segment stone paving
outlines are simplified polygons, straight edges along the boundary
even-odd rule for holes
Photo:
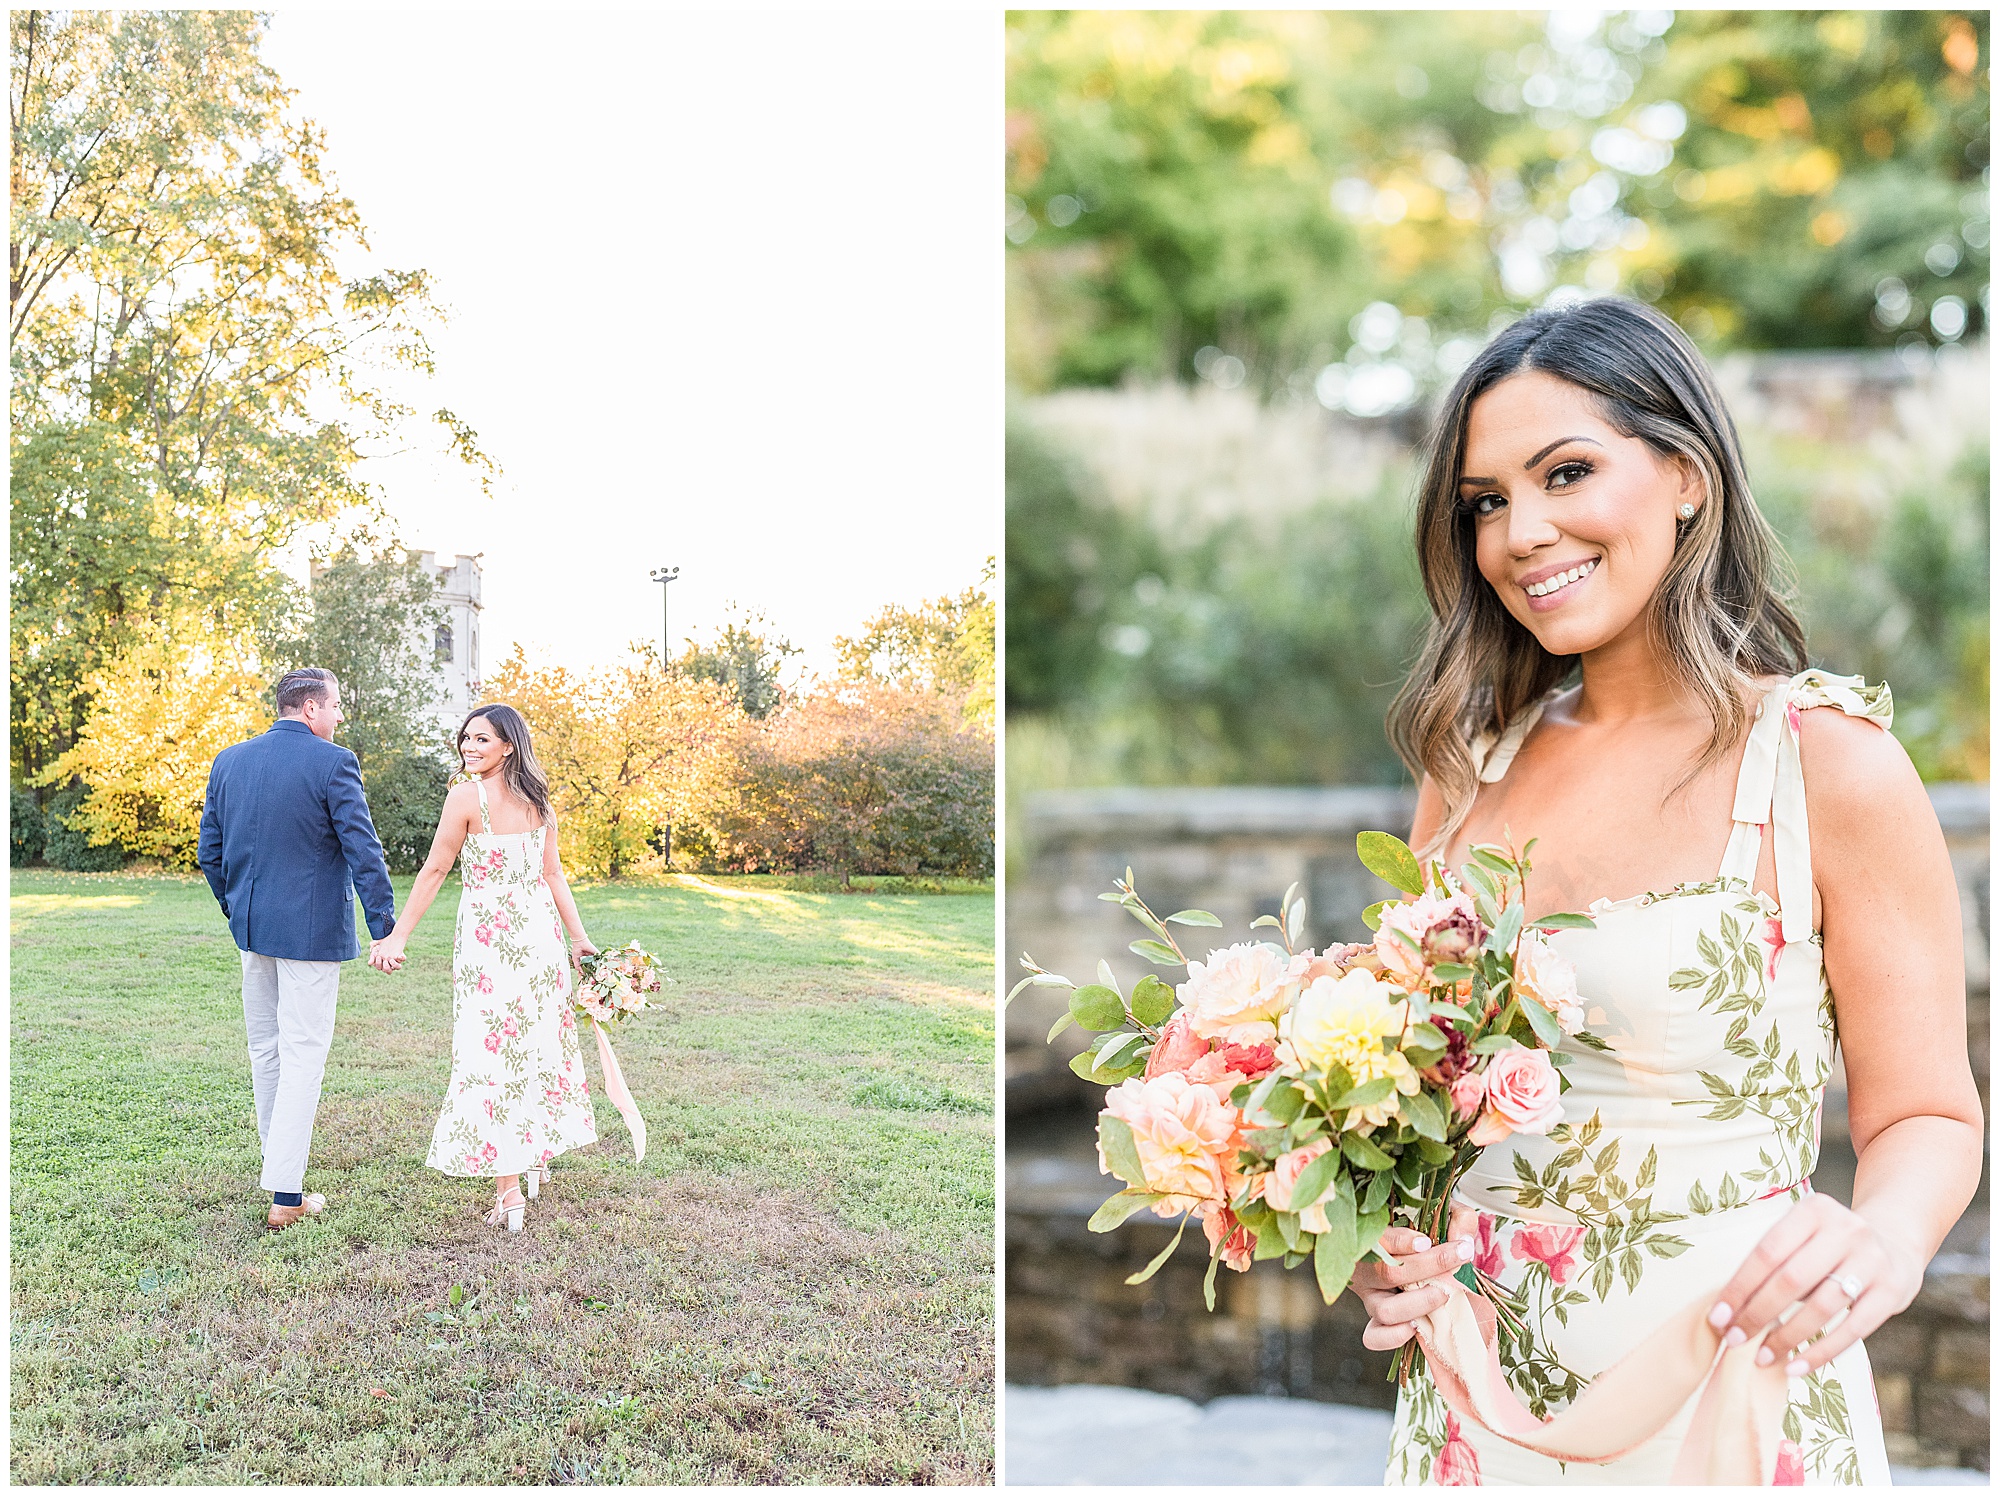
[[[1123,1387],[1085,1385],[1050,1388],[1011,1385],[1006,1389],[1004,1478],[1006,1485],[1316,1486],[1380,1486],[1387,1453],[1391,1414],[1376,1410],[1300,1400],[1252,1396],[1219,1397],[1203,1405],[1181,1397]],[[1892,1468],[1894,1484],[1988,1484],[1986,1474],[1965,1468]]]

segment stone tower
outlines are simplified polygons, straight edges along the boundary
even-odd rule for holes
[[[480,626],[482,574],[479,555],[460,555],[450,558],[451,565],[443,564],[436,553],[425,550],[417,559],[438,586],[432,603],[444,611],[445,621],[436,629],[433,646],[442,697],[435,710],[438,723],[447,734],[454,732],[477,700],[481,687]]]

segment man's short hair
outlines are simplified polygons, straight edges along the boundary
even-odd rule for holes
[[[300,714],[306,701],[312,701],[324,704],[338,685],[337,679],[332,671],[319,667],[308,667],[288,672],[279,682],[276,689],[276,704],[281,717]]]

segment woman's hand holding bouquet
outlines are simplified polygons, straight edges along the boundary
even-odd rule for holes
[[[1186,980],[1176,988],[1149,974],[1125,994],[1103,961],[1098,982],[1080,987],[1024,958],[1028,984],[1071,988],[1068,1008],[1049,1040],[1074,1023],[1098,1035],[1071,1068],[1110,1087],[1097,1132],[1101,1167],[1127,1185],[1092,1216],[1091,1230],[1110,1231],[1139,1210],[1201,1221],[1212,1256],[1204,1293],[1212,1310],[1216,1268],[1247,1271],[1254,1260],[1280,1257],[1288,1269],[1310,1262],[1327,1303],[1347,1287],[1361,1258],[1375,1254],[1394,1220],[1441,1239],[1454,1186],[1484,1146],[1517,1131],[1543,1133],[1561,1119],[1561,1039],[1602,1047],[1583,1030],[1573,968],[1548,945],[1547,930],[1590,926],[1585,916],[1557,913],[1526,924],[1523,897],[1529,850],[1480,845],[1459,872],[1420,863],[1401,840],[1377,832],[1357,838],[1362,863],[1409,897],[1365,910],[1374,941],[1316,951],[1300,947],[1306,909],[1293,887],[1281,902],[1282,917],[1263,916],[1279,940],[1238,944],[1190,959],[1169,927],[1220,927],[1214,915],[1196,909],[1158,917],[1126,877],[1100,898],[1119,903],[1150,932],[1130,948],[1159,966],[1186,965]],[[1460,1280],[1495,1303],[1503,1335],[1517,1320],[1507,1294],[1467,1264]],[[1146,1282],[1179,1244],[1175,1240],[1129,1283]]]

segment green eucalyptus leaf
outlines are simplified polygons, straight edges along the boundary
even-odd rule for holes
[[[1560,1044],[1562,1036],[1556,1018],[1538,1002],[1528,999],[1519,1003],[1519,1010],[1525,1017],[1536,1038],[1540,1040],[1544,1047],[1552,1049]]]
[[[1442,1144],[1447,1132],[1447,1121],[1435,1099],[1430,1094],[1420,1091],[1416,1095],[1405,1096],[1400,1099],[1400,1112],[1420,1137]]]
[[[1215,915],[1204,910],[1188,909],[1166,916],[1166,921],[1183,925],[1218,928],[1222,927],[1222,921]]]
[[[1070,996],[1069,1011],[1081,1027],[1096,1033],[1123,1027],[1127,1015],[1123,1001],[1115,990],[1106,985],[1093,984],[1076,989]]]
[[[1329,1109],[1339,1111],[1357,1107],[1374,1105],[1387,1098],[1394,1088],[1392,1077],[1380,1076],[1375,1079],[1353,1088],[1336,1098]]]
[[[1114,1175],[1136,1190],[1144,1190],[1146,1186],[1145,1176],[1130,1126],[1121,1119],[1107,1114],[1099,1117],[1098,1135],[1104,1158]]]
[[[1150,1027],[1158,1027],[1170,1017],[1176,1001],[1173,989],[1149,972],[1136,984],[1131,997],[1131,1011],[1134,1018]]]
[[[1059,1035],[1075,1022],[1074,1015],[1065,1010],[1048,1032],[1046,1042],[1052,1043],[1055,1039]]]
[[[1304,1095],[1294,1085],[1279,1083],[1263,1100],[1262,1111],[1279,1122],[1289,1124],[1297,1119],[1305,1103]]]
[[[1107,1199],[1088,1220],[1087,1229],[1095,1233],[1109,1233],[1131,1216],[1165,1197],[1142,1189],[1127,1189]]]
[[[1365,831],[1357,835],[1357,853],[1364,866],[1389,885],[1413,896],[1421,893],[1423,888],[1421,869],[1413,852],[1401,839],[1383,832]]]
[[[1371,931],[1379,930],[1381,921],[1381,912],[1391,905],[1402,901],[1393,899],[1378,901],[1367,906],[1362,912],[1363,924]]]
[[[1185,1233],[1187,1222],[1192,1217],[1190,1213],[1183,1215],[1180,1228],[1166,1247],[1141,1271],[1124,1280],[1128,1286],[1135,1286],[1145,1282],[1155,1275],[1173,1253]]]
[[[1330,1189],[1341,1172],[1342,1159],[1339,1149],[1331,1149],[1307,1164],[1295,1181],[1291,1198],[1293,1211],[1302,1212],[1319,1203]]]
[[[1157,965],[1168,966],[1179,966],[1184,964],[1183,958],[1170,946],[1158,940],[1139,940],[1131,943],[1128,948],[1134,953],[1142,956]]]
[[[1560,929],[1591,929],[1596,927],[1593,919],[1586,915],[1572,912],[1561,912],[1537,918],[1533,923],[1536,928],[1545,930]]]
[[[1356,1167],[1367,1172],[1385,1171],[1392,1168],[1394,1161],[1370,1140],[1357,1133],[1349,1132],[1341,1136],[1341,1150]]]

